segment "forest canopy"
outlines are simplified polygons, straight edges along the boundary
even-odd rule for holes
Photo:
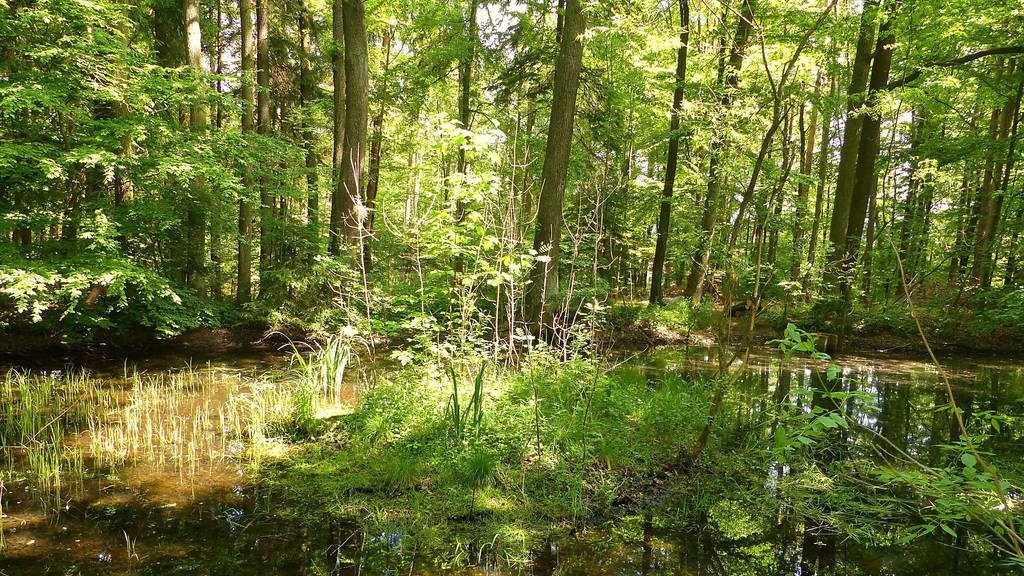
[[[970,313],[946,328],[984,333],[1020,327],[1024,312],[1020,265],[1024,204],[1018,160],[1024,48],[1021,5],[998,0],[736,0],[591,0],[525,1],[341,0],[3,0],[0,17],[0,331],[36,331],[75,341],[143,331],[164,338],[198,327],[252,323],[324,334],[348,325],[377,334],[418,326],[506,344],[528,334],[565,342],[573,324],[609,300],[690,301],[731,311],[754,302],[842,336],[908,295],[949,313]]]

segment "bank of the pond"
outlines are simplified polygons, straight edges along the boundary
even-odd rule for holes
[[[688,300],[681,298],[669,299],[663,307],[651,307],[645,302],[621,302],[611,307],[607,314],[607,326],[601,333],[603,341],[611,348],[638,348],[664,346],[710,346],[718,344],[722,323],[722,313],[718,307],[691,307]],[[1013,320],[1001,322],[984,318],[969,309],[927,309],[917,311],[932,350],[947,356],[972,355],[1019,355],[1024,353],[1024,329]],[[851,331],[846,335],[845,353],[895,352],[909,356],[926,358],[928,353],[915,324],[904,304],[881,309],[856,311],[851,317]],[[772,346],[771,341],[781,338],[787,325],[792,324],[811,331],[829,332],[806,306],[790,308],[771,301],[756,317],[751,342],[759,346]],[[750,311],[743,309],[730,318],[731,346],[744,346],[750,327]]]

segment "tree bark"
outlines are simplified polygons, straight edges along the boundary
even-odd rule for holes
[[[797,189],[796,211],[794,220],[793,237],[793,257],[791,267],[790,280],[795,283],[800,281],[802,274],[805,240],[805,227],[808,208],[809,192],[809,183],[813,166],[815,139],[817,128],[818,106],[814,106],[811,111],[809,119],[805,125],[805,107],[801,105],[799,115],[800,147],[800,162],[799,169],[801,176]],[[815,82],[815,97],[820,96],[821,74],[819,69]]]
[[[705,198],[701,223],[701,234],[688,279],[686,293],[693,299],[694,303],[699,303],[703,294],[704,280],[707,275],[710,264],[710,258],[713,245],[721,192],[720,156],[725,143],[722,139],[712,144],[709,156],[708,191]],[[719,106],[724,109],[731,105],[739,79],[739,74],[752,27],[752,0],[744,2],[730,50],[727,67],[719,69],[720,85]]]
[[[860,144],[865,117],[862,107],[867,98],[868,79],[871,72],[871,62],[879,9],[877,0],[866,0],[863,8],[850,85],[847,94],[848,99],[847,116],[841,148],[836,187],[829,233],[831,248],[825,272],[825,283],[828,289],[837,288],[842,289],[848,284],[840,278],[849,272],[846,247],[851,217]],[[845,319],[845,314],[840,311],[845,296],[841,296],[839,303],[833,300],[834,316],[841,324]]]
[[[310,7],[305,3],[301,6],[298,21],[300,57],[300,104],[304,112],[302,119],[302,138],[305,155],[307,198],[307,212],[306,217],[312,255],[319,253],[319,198],[318,175],[319,155],[316,149],[314,127],[310,117],[310,106],[316,97],[316,79],[312,71],[311,44],[312,15]]]
[[[668,151],[667,155],[665,177],[659,212],[656,246],[653,263],[649,304],[663,304],[664,281],[665,264],[670,226],[672,199],[677,169],[680,134],[680,113],[685,91],[687,56],[689,40],[689,0],[679,0],[680,30],[680,45],[677,51],[677,62],[669,131]]]
[[[1011,124],[1016,132],[1016,118],[1022,91],[1018,89],[1013,97],[1008,98],[1004,106],[992,112],[990,130],[995,149],[989,152],[979,204],[979,215],[975,241],[974,260],[971,273],[974,284],[982,288],[990,288],[994,263],[993,251],[1004,199],[1014,158],[1015,136],[1011,142],[1006,156],[1000,156],[998,142],[1008,140]],[[1014,74],[1015,62],[1011,61],[1003,73],[1002,66],[997,77]]]
[[[822,112],[822,130],[821,143],[817,167],[817,180],[814,212],[809,242],[807,262],[807,270],[803,277],[803,287],[805,298],[809,296],[813,278],[814,267],[816,263],[822,217],[825,200],[825,195],[828,179],[829,151],[831,139],[831,108],[825,107]],[[831,75],[829,97],[830,101],[835,97],[837,86],[836,78]]]
[[[363,0],[343,0],[343,23],[345,47],[345,89],[346,101],[344,145],[341,161],[342,205],[342,232],[348,241],[368,241],[364,233],[366,215],[362,192],[364,165],[366,153],[368,118],[368,53],[365,24],[365,9]]]
[[[586,25],[580,0],[566,0],[564,15],[564,27],[554,74],[552,103],[547,138],[533,247],[539,255],[530,272],[531,281],[526,296],[527,319],[533,334],[540,336],[546,317],[558,306],[559,284],[559,255],[563,202],[571,145],[583,51],[582,37]]]
[[[342,233],[342,223],[346,209],[344,187],[342,176],[342,161],[344,154],[344,142],[346,118],[346,84],[345,65],[343,0],[334,0],[332,4],[332,41],[333,118],[332,186],[329,231],[329,254],[339,255]]]
[[[859,112],[862,124],[849,208],[849,213],[845,237],[845,254],[842,258],[844,269],[839,278],[841,301],[838,336],[838,349],[842,349],[846,330],[847,315],[852,302],[853,266],[856,261],[867,215],[868,207],[877,191],[876,161],[880,151],[881,119],[878,113],[868,110]],[[895,14],[882,15],[883,20],[879,27],[865,106],[869,109],[877,106],[880,93],[886,89],[891,66],[895,37],[890,24]]]
[[[256,0],[256,12],[257,36],[256,41],[257,75],[257,130],[263,137],[271,136],[269,48],[269,25],[268,0]],[[260,283],[260,296],[263,297],[268,292],[269,286],[268,276],[273,256],[273,200],[268,179],[264,176],[260,182],[260,250],[259,261]]]
[[[245,142],[253,132],[253,110],[254,106],[253,83],[253,76],[255,69],[253,28],[252,24],[253,0],[239,0],[241,44],[241,76],[240,95],[242,102],[241,129]],[[237,303],[243,304],[252,300],[251,282],[252,262],[252,213],[250,203],[243,197],[239,202],[236,295]],[[243,168],[244,183],[247,188],[252,186],[251,170],[246,164]]]
[[[186,284],[202,296],[207,292],[208,284],[206,265],[206,212],[209,207],[209,186],[205,176],[197,175],[192,178],[190,186],[191,195],[187,212],[187,245]],[[184,11],[188,65],[198,75],[206,72],[203,62],[202,53],[199,0],[185,0]],[[209,104],[200,100],[192,105],[190,111],[190,127],[193,132],[201,135],[209,129]]]
[[[363,244],[363,261],[366,269],[370,269],[372,265],[372,253],[369,239],[373,237],[381,159],[385,109],[388,99],[387,94],[388,88],[387,83],[391,52],[391,29],[386,27],[382,37],[382,50],[384,54],[384,60],[379,89],[377,96],[378,108],[372,123],[373,129],[369,155],[365,205],[367,212],[365,219],[366,239]]]
[[[470,0],[465,18],[466,36],[465,40],[466,45],[459,63],[459,82],[460,86],[459,105],[459,120],[464,130],[471,130],[471,112],[470,108],[473,70],[475,57],[475,49],[477,42],[477,18],[478,0]],[[468,167],[465,147],[460,146],[457,152],[457,171],[464,179],[468,173]],[[454,220],[457,225],[464,221],[466,213],[466,205],[463,198],[457,198],[454,212]],[[454,261],[454,269],[457,274],[462,272],[463,266],[463,259],[461,254],[456,254]]]

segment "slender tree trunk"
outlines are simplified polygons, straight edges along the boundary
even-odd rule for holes
[[[873,253],[877,220],[877,194],[873,193],[870,198],[867,217],[867,224],[865,240],[865,246],[862,261],[863,272],[862,281],[862,301],[869,306],[870,302],[870,295],[872,279]]]
[[[701,233],[688,280],[686,293],[693,299],[694,303],[699,303],[703,294],[704,280],[708,273],[710,265],[710,258],[713,245],[721,192],[720,156],[725,145],[724,139],[712,144],[709,156],[708,189],[701,221]],[[739,75],[752,27],[752,9],[753,0],[744,1],[737,25],[737,29],[730,48],[727,67],[719,67],[720,87],[719,106],[726,109],[731,105],[739,79]]]
[[[1017,156],[1016,150],[1019,138],[1019,123],[1021,119],[1021,106],[1024,95],[1024,78],[1019,82],[1013,106],[1006,110],[1012,118],[1012,125],[1010,131],[1010,140],[1006,155],[1005,166],[1002,183],[1000,187],[1001,192],[1000,207],[1005,197],[1009,192],[1011,177]],[[1017,245],[1017,239],[1021,230],[1021,209],[1018,207],[1017,216],[1013,221],[1012,232],[1012,238],[1007,250],[1007,266],[1003,284],[1011,287],[1014,283],[1013,277],[1016,265],[1014,252]],[[988,280],[990,284],[995,266],[995,261],[990,265]],[[1017,202],[1024,202],[1019,193]]]
[[[329,254],[337,256],[340,252],[340,244],[343,233],[343,220],[347,211],[342,172],[342,162],[344,154],[344,143],[346,119],[346,93],[344,17],[343,0],[332,0],[332,37],[333,43],[331,55],[332,59],[333,100],[333,135],[331,207],[329,227]]]
[[[920,232],[920,223],[918,218],[922,181],[920,175],[919,164],[920,146],[924,138],[925,125],[924,116],[916,109],[912,114],[912,123],[910,141],[910,166],[906,196],[902,211],[902,218],[900,223],[898,252],[903,263],[908,277],[912,277],[915,273],[915,268],[908,264],[912,260],[909,256],[912,246],[916,245],[917,236]]]
[[[831,109],[827,107],[822,110],[822,130],[821,143],[817,167],[817,180],[814,212],[808,250],[807,270],[803,278],[803,287],[806,299],[810,293],[817,256],[826,190],[828,178],[829,153],[831,138]],[[831,75],[829,97],[830,101],[834,98],[837,90],[837,83],[835,77]]]
[[[564,15],[564,28],[554,74],[552,104],[546,146],[533,247],[540,256],[531,269],[531,281],[526,298],[527,318],[532,332],[539,336],[546,319],[558,305],[560,240],[563,202],[571,145],[583,50],[582,37],[586,25],[580,0],[567,0]]]
[[[218,132],[223,129],[224,113],[222,101],[223,89],[223,82],[221,78],[223,71],[223,52],[224,46],[223,11],[222,0],[216,0],[212,16],[216,23],[214,43],[207,49],[212,51],[212,58],[215,63],[215,73],[218,77],[212,85],[217,97],[214,125]],[[210,293],[216,299],[222,299],[224,281],[222,255],[221,228],[217,217],[209,227],[209,255],[212,268],[212,283]],[[217,215],[221,209],[221,203],[217,200],[214,200]]]
[[[521,209],[523,214],[522,222],[527,222],[531,221],[533,217],[533,210],[532,171],[530,166],[533,161],[532,156],[532,147],[531,142],[536,119],[536,113],[537,105],[531,97],[528,104],[523,140],[524,140],[524,147],[522,165],[521,201],[522,205]]]
[[[847,315],[852,304],[853,268],[863,233],[869,205],[873,203],[876,195],[878,179],[875,171],[877,159],[880,151],[881,119],[877,113],[861,112],[862,124],[845,240],[844,272],[840,277],[840,288],[842,303],[840,310],[838,348],[843,348],[846,329]],[[880,93],[886,89],[891,66],[895,37],[891,27],[891,21],[895,16],[895,12],[882,15],[882,21],[879,27],[868,89],[869,93],[866,104],[869,109],[877,106]]]
[[[345,46],[346,113],[343,155],[341,161],[343,196],[342,228],[345,238],[351,241],[369,241],[365,236],[366,208],[362,193],[364,162],[366,154],[368,115],[368,53],[365,23],[365,9],[363,0],[343,0],[343,22]]]
[[[477,40],[477,18],[478,0],[469,0],[464,24],[466,29],[465,46],[459,64],[459,82],[460,86],[459,103],[459,120],[464,130],[471,130],[471,100],[472,80]],[[468,172],[467,158],[465,148],[460,146],[457,152],[457,172],[464,180]],[[460,224],[464,221],[466,213],[466,203],[462,197],[456,199],[454,210],[454,220],[456,224]],[[461,254],[456,254],[454,261],[454,269],[457,274],[461,273],[463,268],[463,259]]]
[[[253,0],[239,0],[241,44],[241,74],[240,97],[242,101],[241,129],[246,145],[254,129],[253,122],[254,97],[253,90],[253,76],[255,71],[253,26],[252,25]],[[239,202],[236,296],[238,303],[243,304],[252,300],[251,282],[252,262],[252,212],[250,203],[243,197]],[[251,170],[247,164],[243,168],[245,186],[248,188],[252,186]]]
[[[687,56],[689,40],[689,0],[679,0],[680,28],[680,45],[677,51],[677,63],[669,132],[668,150],[664,183],[659,211],[656,248],[654,256],[650,295],[650,304],[663,304],[664,276],[671,216],[672,200],[677,169],[680,134],[680,113],[685,91]]]
[[[470,0],[465,17],[466,34],[464,51],[459,63],[459,81],[460,89],[458,107],[459,121],[463,129],[471,130],[471,100],[473,72],[477,39],[477,21],[478,0]],[[466,150],[461,146],[457,152],[457,173],[465,175],[467,172]],[[456,212],[456,220],[461,222],[465,209],[464,203],[460,200],[457,205]]]
[[[187,217],[188,225],[188,250],[186,270],[186,284],[204,296],[208,288],[206,265],[206,221],[205,214],[209,207],[209,185],[204,175],[192,177],[190,189],[191,193]],[[188,64],[197,74],[206,72],[203,62],[199,0],[185,0],[184,10]],[[190,115],[190,127],[193,132],[201,135],[209,129],[209,108],[206,102],[198,101],[191,106]]]
[[[801,176],[797,189],[796,211],[794,220],[793,237],[793,257],[791,267],[790,280],[795,283],[800,281],[802,274],[805,240],[805,227],[808,208],[809,194],[809,183],[813,166],[813,159],[818,111],[818,106],[812,107],[809,120],[805,125],[805,106],[801,104],[799,116],[800,146],[800,164],[799,168]],[[821,71],[819,70],[816,77],[815,86],[815,95],[820,96],[821,78]]]
[[[268,138],[271,134],[269,48],[269,23],[268,0],[256,0],[256,15],[257,35],[256,39],[257,77],[257,129],[260,134]],[[272,242],[274,229],[273,212],[274,204],[268,179],[264,176],[260,182],[260,250],[259,261],[260,283],[260,297],[265,296],[269,289],[269,273],[273,256]]]
[[[774,203],[771,220],[766,222],[765,231],[768,236],[768,245],[767,262],[774,266],[776,262],[781,217],[785,194],[785,187],[792,169],[793,162],[792,129],[792,114],[791,107],[787,106],[785,125],[782,137],[782,152],[783,158],[782,173],[771,199]]]
[[[827,289],[839,288],[841,293],[839,301],[833,301],[833,312],[842,340],[842,326],[846,317],[842,302],[846,301],[846,294],[842,292],[847,289],[849,280],[845,277],[850,273],[850,263],[847,259],[847,241],[855,193],[855,185],[862,134],[865,118],[863,106],[867,98],[868,79],[871,72],[871,61],[879,11],[878,0],[866,0],[864,4],[848,96],[847,118],[844,128],[844,138],[841,146],[836,188],[829,234],[831,249],[826,269],[825,282]]]
[[[388,88],[387,83],[391,52],[391,29],[386,27],[382,37],[382,50],[384,54],[384,60],[380,83],[380,88],[377,95],[378,109],[372,123],[372,133],[368,165],[365,206],[367,211],[365,218],[366,239],[363,244],[363,256],[364,266],[369,270],[372,266],[372,254],[369,240],[373,237],[381,159],[385,109],[388,98],[387,94]]]
[[[1021,248],[1020,233],[1022,228],[1024,228],[1024,201],[1018,201],[1022,203],[1018,206],[1013,220],[1011,240],[1007,250],[1007,260],[1004,277],[1004,285],[1010,287],[1015,287],[1018,282],[1018,260],[1020,256]]]
[[[990,288],[994,263],[993,248],[999,244],[995,242],[1002,210],[1002,206],[1009,182],[1009,178],[1015,158],[1014,152],[1016,141],[1016,120],[1021,98],[1021,89],[1017,89],[1014,97],[1009,98],[1002,108],[993,111],[990,124],[990,132],[995,143],[1007,140],[1012,124],[1015,134],[1007,147],[1008,152],[1004,157],[999,154],[998,146],[990,152],[986,165],[985,177],[979,202],[979,215],[975,241],[974,260],[972,268],[972,278],[975,284],[983,288]],[[1006,74],[1014,74],[1015,62],[1011,61],[1006,68]]]
[[[982,286],[992,245],[993,228],[994,190],[996,185],[999,160],[995,151],[991,149],[986,159],[983,180],[976,203],[975,218],[976,223],[974,239],[973,263],[971,269],[971,277],[974,284],[978,286]],[[999,141],[1001,109],[996,108],[990,114],[989,133],[990,137],[993,142]]]
[[[305,156],[307,199],[307,211],[306,218],[312,254],[318,254],[320,249],[319,236],[319,199],[318,176],[319,155],[315,143],[315,130],[310,115],[310,107],[316,97],[317,85],[312,68],[311,45],[312,16],[310,7],[305,4],[301,7],[298,22],[300,40],[299,44],[301,60],[300,77],[300,105],[303,109],[302,124],[302,137]]]

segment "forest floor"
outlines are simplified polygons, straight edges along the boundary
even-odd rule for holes
[[[604,332],[605,341],[613,348],[638,348],[671,345],[717,346],[722,314],[717,308],[684,312],[685,303],[675,299],[659,310],[650,310],[645,303],[622,303],[613,308],[611,328]],[[937,354],[1007,355],[1024,352],[1024,336],[1017,327],[998,326],[982,332],[965,329],[963,322],[930,311],[923,314],[922,323],[930,345]],[[897,353],[911,357],[926,357],[928,352],[911,318],[888,318],[884,311],[861,317],[855,314],[852,320],[853,330],[846,338],[845,351],[851,353]],[[788,311],[768,309],[756,318],[751,344],[763,347],[781,336],[787,324],[791,323],[814,332],[814,322],[806,311]],[[748,312],[731,319],[731,344],[738,347],[744,344],[751,319]]]
[[[317,336],[297,329],[279,329],[256,321],[242,325],[194,329],[170,338],[160,338],[144,330],[96,335],[88,341],[67,340],[56,334],[18,331],[0,332],[0,356],[21,362],[38,358],[50,363],[57,357],[66,361],[117,360],[161,354],[179,354],[203,356],[242,351],[290,349],[290,341],[317,341]],[[619,301],[609,306],[599,339],[601,347],[608,349],[632,349],[676,345],[717,346],[721,322],[719,305],[690,308],[684,297],[670,298],[664,307],[649,308],[645,301]],[[1019,326],[999,325],[975,329],[967,318],[950,316],[943,310],[926,309],[919,313],[930,344],[937,354],[1006,355],[1024,353],[1024,333]],[[902,310],[855,311],[852,317],[853,328],[846,341],[846,351],[852,353],[897,353],[910,357],[926,357],[927,350],[911,317]],[[812,314],[806,309],[791,310],[769,305],[757,317],[751,341],[754,346],[769,346],[771,341],[781,336],[787,324],[792,323],[811,332],[817,331]],[[741,313],[731,320],[731,346],[743,346],[750,321],[750,313]],[[407,339],[395,334],[374,334],[369,337],[376,351],[402,348]]]

